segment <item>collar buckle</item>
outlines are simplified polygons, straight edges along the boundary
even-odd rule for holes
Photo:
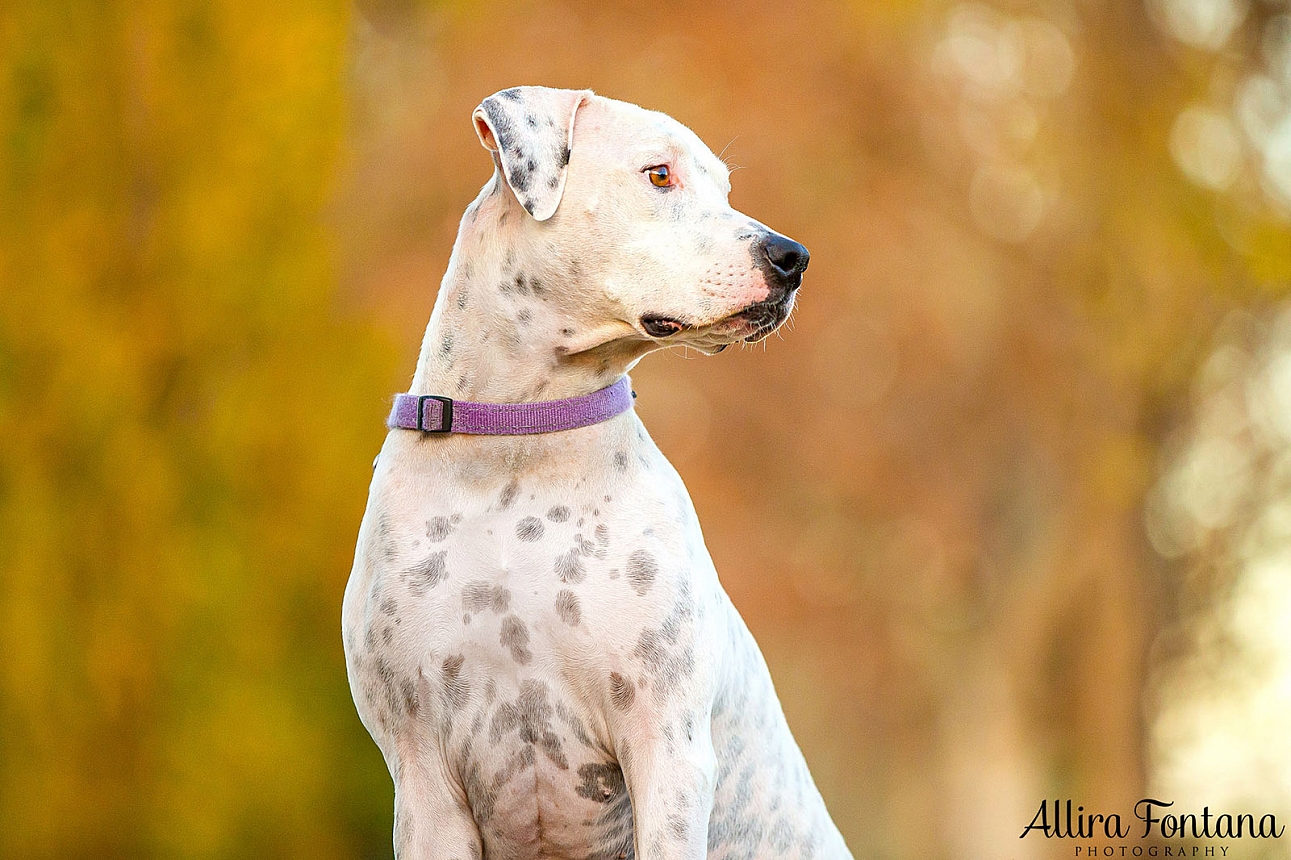
[[[453,410],[453,400],[449,397],[433,395],[421,395],[417,400],[416,431],[432,434],[448,434],[452,432]],[[425,418],[424,405],[427,400],[438,401],[441,405],[440,427],[436,428],[425,427]]]

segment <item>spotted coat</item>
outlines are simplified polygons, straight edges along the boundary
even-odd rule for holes
[[[351,686],[360,716],[384,755],[395,783],[395,855],[402,860],[609,860],[683,858],[850,858],[790,734],[758,648],[720,585],[683,482],[630,411],[598,425],[554,434],[512,437],[426,436],[395,430],[378,457],[343,608],[343,636]],[[516,88],[490,96],[476,113],[477,130],[499,169],[466,214],[427,333],[412,390],[483,400],[554,398],[593,389],[620,376],[646,352],[669,343],[614,321],[629,300],[588,286],[620,279],[596,252],[606,217],[583,220],[603,174],[597,153],[613,151],[615,134],[661,128],[688,158],[694,188],[641,198],[635,230],[703,228],[706,252],[687,244],[703,269],[723,272],[690,306],[710,308],[712,323],[695,322],[681,335],[703,349],[746,337],[750,329],[732,316],[771,290],[750,260],[749,243],[760,225],[725,206],[724,168],[690,132],[669,119],[584,92]],[[638,316],[660,293],[632,298]],[[672,216],[677,206],[697,208],[692,220]],[[635,290],[650,287],[643,268]]]

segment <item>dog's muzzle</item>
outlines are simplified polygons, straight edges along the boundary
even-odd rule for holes
[[[732,342],[743,341],[750,343],[760,341],[785,322],[793,308],[796,291],[800,286],[810,258],[808,250],[801,244],[780,234],[768,231],[750,245],[754,265],[763,275],[768,291],[765,298],[715,323],[699,327],[699,341],[694,345],[711,352],[720,352]],[[640,327],[650,338],[663,339],[693,331],[696,326],[671,317],[647,313],[640,318]]]

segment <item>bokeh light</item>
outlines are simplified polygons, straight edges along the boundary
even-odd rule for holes
[[[1177,623],[1164,640],[1182,642],[1180,654],[1161,664],[1151,742],[1152,790],[1218,810],[1257,805],[1281,810],[1291,805],[1291,746],[1284,733],[1291,707],[1291,310],[1282,308],[1257,316],[1237,312],[1226,321],[1196,383],[1192,420],[1179,439],[1147,511],[1149,536],[1163,555],[1185,559],[1189,570]]]

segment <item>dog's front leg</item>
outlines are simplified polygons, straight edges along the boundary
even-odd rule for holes
[[[663,735],[637,741],[620,751],[620,760],[633,810],[636,857],[640,860],[697,860],[707,855],[707,833],[714,792],[716,766],[711,736],[707,722],[701,728],[684,718],[666,726]]]
[[[404,744],[409,753],[401,766],[392,769],[396,782],[395,799],[394,860],[466,860],[482,857],[482,841],[463,788],[453,784],[446,767],[433,755],[413,756],[414,745]]]

